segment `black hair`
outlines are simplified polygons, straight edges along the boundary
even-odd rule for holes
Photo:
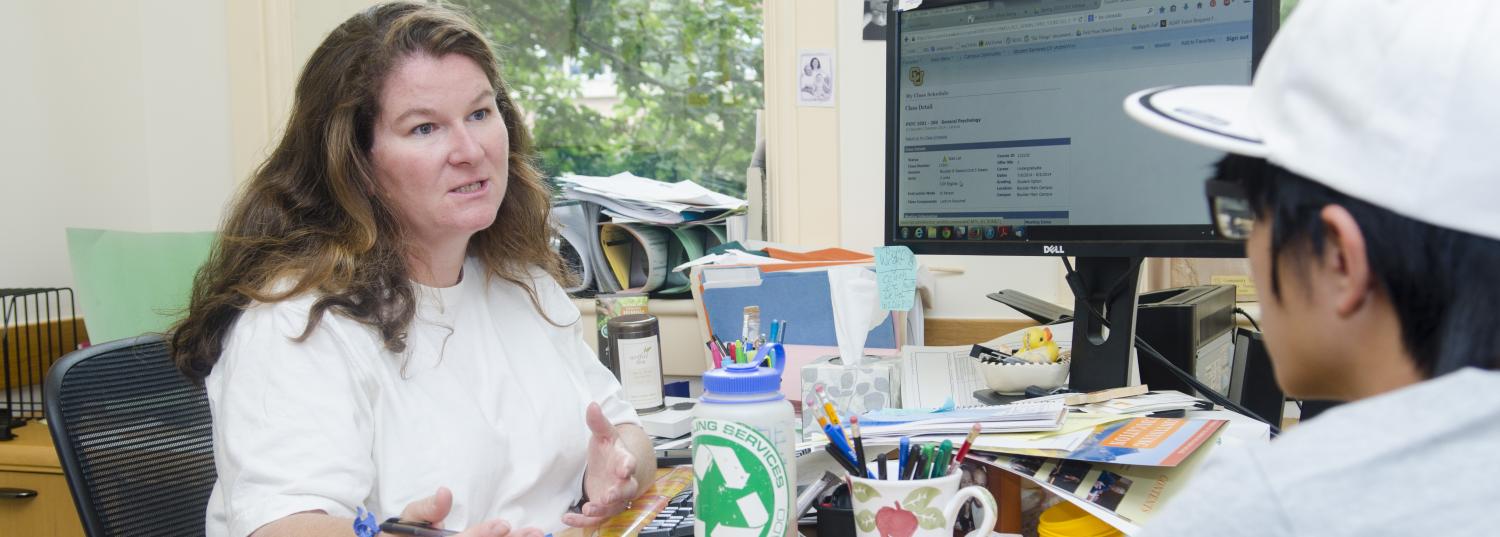
[[[1280,255],[1291,254],[1300,268],[1323,253],[1326,244],[1320,211],[1328,205],[1340,205],[1352,215],[1365,239],[1367,260],[1376,283],[1386,292],[1398,316],[1403,344],[1428,379],[1468,366],[1500,370],[1500,270],[1500,241],[1421,222],[1350,196],[1258,158],[1231,155],[1218,162],[1216,179],[1243,184],[1248,202],[1261,224],[1270,226],[1271,295],[1281,298]]]

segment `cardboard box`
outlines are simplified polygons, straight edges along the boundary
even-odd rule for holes
[[[901,391],[900,376],[900,364],[901,356],[868,356],[862,365],[846,368],[838,356],[824,356],[803,367],[801,372],[802,427],[804,440],[823,434],[817,423],[816,417],[823,414],[822,406],[818,403],[815,387],[821,383],[834,403],[841,420],[847,420],[848,416],[886,408],[899,408]]]

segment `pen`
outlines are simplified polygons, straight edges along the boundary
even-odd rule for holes
[[[898,467],[896,476],[898,480],[905,479],[907,467],[909,459],[910,445],[910,438],[903,435],[900,439],[899,444]]]
[[[918,469],[917,474],[917,479],[926,479],[931,477],[932,466],[935,458],[935,452],[933,444],[923,444],[921,451],[921,465]]]
[[[878,479],[883,480],[887,480],[888,478],[887,468],[888,454],[883,452],[876,457],[878,475]]]
[[[717,369],[722,368],[722,356],[717,345],[710,341],[706,343],[710,350],[712,356],[714,368]]]
[[[947,476],[948,462],[953,452],[953,444],[951,440],[945,439],[936,450],[936,455],[934,459],[933,468],[931,474],[934,477]]]
[[[860,433],[859,416],[851,416],[850,421],[853,439],[857,460],[861,466],[865,465],[866,458],[862,438]]]
[[[851,462],[847,460],[845,455],[836,447],[832,443],[823,445],[824,450],[837,461],[839,465],[852,475],[858,473],[858,469]]]
[[[980,423],[975,423],[957,453],[952,464],[953,467],[957,467],[962,461],[980,432],[981,428]]]
[[[921,446],[913,449],[913,450],[905,479],[910,480],[917,479],[918,470],[922,465],[922,453]]]
[[[780,322],[779,320],[772,320],[770,325],[769,336],[768,341],[773,342],[777,342],[778,331]]]
[[[786,336],[787,320],[779,320],[778,323],[778,327],[776,341],[778,343],[783,343]]]

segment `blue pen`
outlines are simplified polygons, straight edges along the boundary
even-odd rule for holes
[[[870,473],[864,461],[859,460],[841,432],[835,432],[835,429],[842,429],[830,424],[825,428],[825,432],[838,449],[847,456],[849,460],[855,462],[857,467],[864,468],[867,477],[873,478],[873,474]]]
[[[904,436],[900,438],[899,447],[899,454],[897,479],[903,479],[906,474],[906,468],[908,463],[910,448],[910,438]]]
[[[768,341],[772,342],[776,342],[779,340],[777,339],[779,324],[779,320],[772,320],[770,324],[769,337]]]

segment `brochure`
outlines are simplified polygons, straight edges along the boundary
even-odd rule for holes
[[[1183,462],[1201,446],[1215,438],[1227,420],[1206,419],[1149,418],[1142,417],[1096,425],[1077,447],[1067,451],[1048,449],[1042,446],[1020,446],[1012,447],[997,443],[976,443],[975,450],[1093,462],[1103,462],[1147,466],[1175,466]]]

